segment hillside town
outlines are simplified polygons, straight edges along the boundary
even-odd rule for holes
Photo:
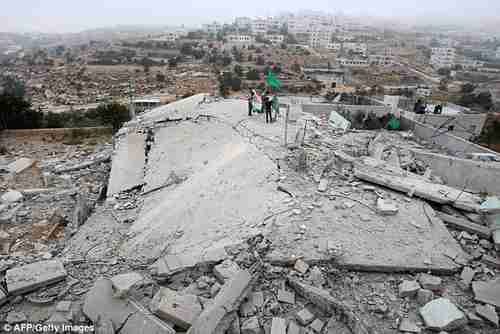
[[[196,26],[120,26],[65,34],[0,32],[0,332],[36,333],[165,334],[390,334],[395,333],[495,334],[500,328],[500,32],[494,28],[473,30],[458,26],[403,25],[376,18],[308,10],[263,17],[234,17],[226,21],[207,19]]]

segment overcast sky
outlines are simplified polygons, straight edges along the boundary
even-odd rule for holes
[[[236,16],[263,16],[272,15],[282,11],[295,11],[303,9],[327,11],[333,13],[340,11],[347,14],[366,15],[389,17],[422,17],[435,19],[440,17],[447,21],[452,19],[473,22],[485,17],[497,20],[500,26],[500,0],[350,0],[346,1],[324,0],[256,0],[246,1],[224,0],[183,0],[179,1],[167,0],[2,0],[0,15],[0,31],[75,32],[91,28],[106,27],[122,24],[155,24],[176,25],[185,24],[191,26],[213,19],[226,20]]]

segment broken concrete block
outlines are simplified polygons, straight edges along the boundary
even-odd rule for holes
[[[482,212],[491,214],[500,213],[500,199],[497,197],[487,197],[487,198],[480,206],[480,212]]]
[[[215,282],[212,286],[210,290],[210,294],[212,298],[215,297],[220,290],[222,286],[217,282]]]
[[[256,311],[256,310],[253,304],[250,300],[247,300],[240,305],[239,312],[242,317],[249,317],[255,315]]]
[[[20,173],[34,165],[37,161],[32,159],[26,158],[20,158],[13,162],[8,165],[7,166],[7,170],[11,173],[16,174]]]
[[[201,313],[202,309],[197,296],[188,294],[182,295],[174,291],[167,288],[161,288],[154,297],[151,303],[151,311],[162,319],[173,323],[181,328],[188,329]]]
[[[399,296],[402,297],[412,297],[416,295],[418,291],[421,287],[417,281],[412,281],[404,280],[399,286]]]
[[[485,305],[476,305],[475,310],[478,315],[486,320],[492,324],[496,327],[499,327],[499,318],[494,306],[487,304]]]
[[[57,260],[50,260],[48,261],[44,261],[33,263],[19,267],[14,268],[7,270],[5,278],[9,294],[14,295],[20,294],[32,291],[37,289],[60,281],[66,278],[67,274],[61,261]]]
[[[475,312],[465,311],[466,316],[468,319],[468,323],[471,325],[479,325],[483,323],[484,322],[483,319],[476,315]]]
[[[95,328],[95,334],[115,334],[115,329],[113,323],[110,319],[101,319],[98,324],[94,324]],[[49,321],[52,323],[55,321]]]
[[[495,245],[496,250],[499,251],[500,251],[500,229],[496,229],[498,230],[492,231],[492,238]]]
[[[419,275],[418,280],[422,287],[425,289],[433,291],[439,291],[442,287],[442,279],[436,276],[431,275],[423,273]]]
[[[21,192],[13,190],[9,190],[1,196],[1,200],[6,203],[12,203],[19,202],[23,200],[23,195]]]
[[[21,312],[12,311],[8,313],[6,318],[5,321],[10,324],[14,324],[23,323],[27,321],[27,319],[26,315],[22,312]]]
[[[482,262],[491,267],[498,269],[500,269],[500,259],[496,258],[498,257],[494,257],[485,254],[485,255],[482,256],[481,261]]]
[[[224,261],[228,256],[228,255],[224,247],[215,247],[207,250],[205,252],[202,256],[202,258],[201,262],[204,264],[212,264]]]
[[[328,188],[328,183],[329,183],[328,179],[321,179],[319,184],[318,187],[318,191],[321,192],[325,192]]]
[[[217,279],[222,283],[234,276],[240,269],[238,265],[234,262],[230,260],[225,260],[225,261],[218,265],[214,267],[213,272]]]
[[[423,289],[419,289],[417,293],[417,301],[419,305],[424,305],[433,300],[434,296],[434,294],[431,290]]]
[[[272,319],[271,330],[270,334],[286,334],[286,320],[282,318],[276,317],[275,317]]]
[[[131,288],[137,283],[143,280],[143,278],[141,274],[134,272],[117,275],[111,278],[112,283],[115,293],[116,297],[122,298],[126,296]]]
[[[56,306],[56,311],[59,312],[68,312],[71,310],[71,306],[72,302],[70,301],[60,301]]]
[[[322,272],[320,268],[316,266],[315,267],[311,269],[308,279],[311,281],[312,285],[319,287],[322,287],[325,283],[326,281]]]
[[[397,206],[381,198],[377,198],[377,210],[379,214],[388,216],[391,215],[395,215],[397,214],[399,210]]]
[[[307,271],[309,267],[309,266],[306,262],[301,259],[297,259],[294,266],[294,270],[295,270],[303,274],[305,274]]]
[[[300,324],[304,326],[308,325],[310,323],[314,320],[315,316],[306,308],[304,308],[296,314],[296,317]]]
[[[324,322],[319,319],[315,319],[310,325],[309,327],[316,333],[321,333],[324,326]]]
[[[294,320],[290,321],[288,326],[287,333],[288,334],[300,334],[301,330],[301,328]]]
[[[467,319],[464,313],[448,299],[444,298],[439,298],[430,302],[418,310],[428,328],[434,330],[443,330],[447,331],[456,329],[467,324]]]
[[[175,334],[174,330],[163,322],[149,314],[146,310],[136,303],[113,297],[113,290],[111,280],[101,278],[97,280],[86,296],[83,308],[84,314],[95,324],[99,324],[101,319],[108,319],[112,322],[112,326],[115,330],[121,328],[120,333],[125,334],[150,333],[159,334]]]
[[[469,287],[476,273],[477,272],[473,269],[469,267],[464,267],[464,268],[462,271],[461,276],[460,276],[462,280],[466,287]]]
[[[238,316],[235,316],[235,318],[231,324],[231,325],[226,333],[229,334],[241,334],[241,330],[240,319]]]
[[[495,306],[500,308],[500,279],[493,280],[484,282],[482,281],[478,281],[472,282],[472,289],[474,293],[476,300],[481,302]]]
[[[255,308],[262,308],[264,305],[264,295],[262,291],[258,291],[251,294],[249,299]]]
[[[261,334],[262,330],[258,319],[256,316],[248,318],[244,321],[243,322],[241,328],[241,333],[244,334]]]
[[[400,323],[399,327],[399,331],[407,333],[419,333],[421,332],[421,328],[417,326],[414,322],[407,318],[403,318]]]
[[[7,302],[8,301],[7,296],[3,290],[1,288],[0,290],[0,306],[1,306]]]
[[[295,294],[292,292],[281,289],[281,290],[278,291],[278,301],[289,304],[294,304],[295,302]]]
[[[84,224],[89,216],[91,212],[91,209],[87,201],[87,198],[83,195],[79,195],[77,201],[75,208],[73,212],[72,222],[74,227],[77,228]]]

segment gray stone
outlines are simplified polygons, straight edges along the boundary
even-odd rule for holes
[[[222,286],[222,285],[217,282],[215,282],[212,286],[210,290],[210,294],[212,298],[216,296],[220,290]]]
[[[500,308],[500,278],[498,279],[484,282],[482,281],[478,281],[472,282],[472,289],[474,293],[476,300],[488,304],[490,304],[496,307]]]
[[[241,334],[241,330],[240,319],[238,316],[235,316],[235,317],[229,328],[226,333],[229,334]]]
[[[271,330],[270,334],[286,334],[286,320],[282,318],[276,317],[275,317],[272,319]]]
[[[7,295],[5,293],[1,288],[0,291],[0,306],[1,306],[6,303],[8,299],[7,300]]]
[[[112,323],[114,329],[121,328],[120,333],[125,334],[149,333],[158,334],[175,334],[174,330],[163,322],[149,314],[146,310],[136,303],[130,300],[126,301],[122,299],[113,297],[113,290],[111,280],[101,278],[97,280],[86,296],[83,308],[84,314],[96,325],[102,319],[109,319]]]
[[[419,289],[417,293],[417,301],[419,305],[424,305],[433,300],[434,296],[434,294],[432,291],[424,289]]]
[[[439,277],[423,273],[419,275],[418,280],[422,287],[425,289],[433,291],[439,291],[442,287],[442,279]]]
[[[305,326],[312,322],[314,320],[315,316],[306,308],[304,308],[296,314],[297,319],[301,325]]]
[[[469,287],[476,273],[477,272],[473,269],[469,267],[464,267],[460,276],[462,280],[466,287]]]
[[[77,228],[84,224],[87,220],[90,215],[91,211],[87,198],[83,195],[79,195],[77,199],[77,202],[73,212],[72,221],[74,228]]]
[[[310,325],[309,327],[316,333],[321,333],[322,330],[324,326],[324,322],[323,321],[319,319],[315,319]]]
[[[492,238],[494,243],[497,250],[498,251],[500,251],[500,229],[495,229],[497,230],[492,231]]]
[[[60,281],[66,278],[67,274],[61,261],[57,260],[45,261],[37,262],[7,270],[5,278],[9,294],[14,295],[20,294],[32,291],[37,289]]]
[[[388,216],[391,215],[395,215],[397,214],[399,210],[397,206],[381,198],[378,198],[377,203],[377,210],[379,214]]]
[[[496,258],[498,257],[493,257],[486,254],[482,256],[481,262],[482,262],[491,267],[498,269],[500,269],[500,259]]]
[[[70,301],[60,301],[56,306],[56,311],[59,312],[69,312],[71,309],[72,302]]]
[[[137,283],[143,280],[143,276],[136,272],[126,273],[117,275],[111,278],[112,283],[116,296],[121,298],[126,296],[131,288]]]
[[[470,325],[479,325],[483,323],[484,321],[478,316],[477,316],[475,312],[465,311],[466,316]]]
[[[305,274],[307,271],[309,267],[309,265],[301,259],[297,259],[294,266],[294,270],[295,270],[303,274]]]
[[[491,305],[488,304],[484,305],[476,305],[475,310],[478,315],[488,321],[496,327],[499,327],[499,318],[497,313],[495,309],[496,308]]]
[[[403,318],[400,323],[399,327],[399,331],[403,332],[416,333],[420,333],[421,331],[420,327],[417,326],[414,322],[407,318]]]
[[[399,296],[402,297],[412,297],[416,295],[417,291],[421,288],[418,282],[416,281],[412,281],[404,280],[399,286]]]
[[[316,266],[310,270],[309,279],[312,283],[312,285],[319,287],[322,287],[325,283],[326,282],[323,274],[320,268]]]
[[[244,321],[243,322],[241,328],[241,333],[244,334],[260,334],[262,331],[258,318],[254,316],[249,318]]]
[[[115,331],[113,323],[110,319],[101,319],[98,324],[95,324],[95,334],[115,334]]]
[[[4,202],[8,203],[12,203],[19,202],[23,200],[23,195],[21,192],[13,190],[9,190],[9,191],[5,193],[1,196],[1,200]]]
[[[197,296],[186,294],[181,294],[167,288],[161,288],[154,297],[151,303],[151,311],[162,319],[173,323],[181,328],[188,329],[201,313],[202,309]]]
[[[321,179],[319,184],[318,187],[318,191],[321,192],[325,192],[328,188],[328,179]]]
[[[225,260],[225,261],[218,265],[214,267],[213,272],[217,279],[222,283],[231,278],[240,270],[239,266],[234,262],[230,260]]]
[[[287,331],[287,334],[300,334],[301,328],[295,321],[291,320],[289,323]]]
[[[447,331],[459,328],[467,324],[467,319],[464,313],[448,299],[444,298],[438,298],[421,307],[419,311],[427,327],[433,330],[445,330]]]
[[[262,291],[258,291],[251,294],[249,299],[255,308],[261,309],[264,305],[264,295]]]
[[[29,168],[33,166],[36,162],[35,160],[23,157],[7,165],[7,168],[10,173],[16,174],[20,173]]]
[[[22,323],[27,321],[27,319],[26,315],[22,312],[21,312],[12,311],[7,314],[6,321],[7,323],[12,324]]]
[[[292,304],[296,303],[295,302],[295,293],[281,289],[281,290],[278,291],[278,301],[285,303]]]

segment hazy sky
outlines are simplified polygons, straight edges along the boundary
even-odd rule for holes
[[[423,17],[435,19],[441,17],[447,21],[451,19],[466,19],[470,22],[479,21],[481,17],[495,18],[500,23],[500,0],[350,0],[346,1],[324,0],[256,0],[246,1],[224,0],[183,0],[179,1],[167,0],[3,0],[0,13],[0,31],[74,32],[90,28],[113,26],[119,24],[138,24],[195,25],[211,19],[226,20],[235,16],[263,16],[275,14],[281,11],[294,11],[305,9],[333,12],[341,11],[347,14],[357,14],[390,17]]]

